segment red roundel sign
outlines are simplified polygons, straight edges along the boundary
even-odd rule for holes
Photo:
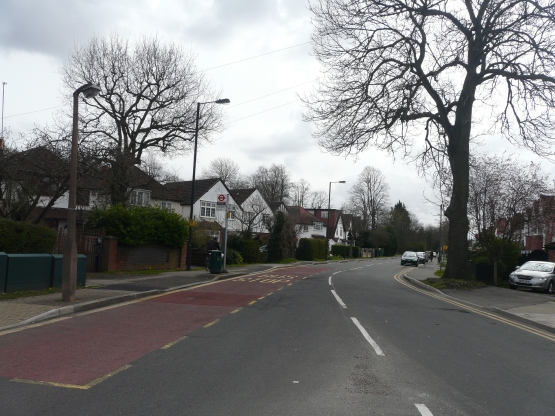
[[[218,198],[218,202],[225,202],[226,198],[226,195],[222,194],[219,194],[217,198]]]

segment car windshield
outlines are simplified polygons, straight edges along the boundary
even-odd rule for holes
[[[415,257],[416,255],[416,253],[414,252],[405,252],[403,255],[403,257]]]
[[[552,272],[553,270],[554,264],[546,263],[531,262],[527,262],[520,267],[520,270],[538,271],[541,272]]]

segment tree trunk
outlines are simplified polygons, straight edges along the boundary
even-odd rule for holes
[[[469,188],[469,146],[474,95],[475,88],[467,86],[472,82],[467,78],[457,111],[455,125],[449,133],[449,144],[447,149],[450,163],[453,181],[453,188],[450,203],[445,212],[445,216],[449,219],[448,242],[448,260],[443,278],[466,279],[471,279],[471,272],[469,261],[468,242],[467,238],[469,229],[468,210]]]

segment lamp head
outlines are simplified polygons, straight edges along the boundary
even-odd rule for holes
[[[84,97],[87,99],[87,98],[91,98],[96,96],[100,94],[101,89],[97,85],[90,83],[92,84],[88,84],[85,86],[81,88],[83,88],[81,92],[82,92]]]
[[[345,181],[340,181],[337,183],[342,183],[342,184],[347,182]]]
[[[222,99],[219,99],[215,101],[214,102],[214,103],[219,104],[229,104],[230,102],[230,100],[226,98]]]

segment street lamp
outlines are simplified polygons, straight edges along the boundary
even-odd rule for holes
[[[91,83],[87,83],[76,90],[73,94],[73,125],[71,149],[70,164],[69,191],[66,241],[63,254],[62,281],[62,301],[71,303],[75,302],[76,290],[77,259],[76,232],[76,214],[75,210],[76,206],[77,180],[77,156],[78,134],[78,99],[81,92],[85,98],[95,97],[100,93],[101,88]]]
[[[195,126],[194,149],[193,172],[192,177],[191,196],[191,200],[189,220],[189,232],[187,245],[186,260],[186,271],[191,271],[192,244],[192,234],[193,226],[192,228],[193,218],[193,208],[194,200],[195,182],[196,166],[197,148],[199,125],[200,113],[200,109],[201,105],[214,103],[217,104],[229,104],[230,100],[226,98],[210,102],[197,102],[196,122]]]
[[[344,181],[339,181],[335,182],[329,182],[328,203],[328,209],[327,214],[328,214],[327,218],[326,241],[326,247],[325,258],[326,262],[328,260],[329,248],[329,240],[328,236],[329,230],[330,210],[331,198],[331,184],[334,183],[339,183],[343,184],[347,182]]]

